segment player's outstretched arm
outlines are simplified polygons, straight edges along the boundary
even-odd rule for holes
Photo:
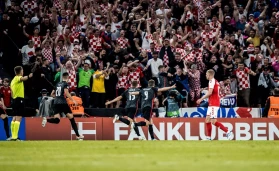
[[[28,80],[28,79],[33,77],[33,73],[31,73],[27,76],[22,77],[21,76],[20,81],[24,81]]]
[[[139,92],[129,92],[130,95],[139,95]]]
[[[158,93],[159,92],[167,91],[171,89],[176,88],[176,84],[172,85],[174,86],[166,87],[158,89]]]
[[[114,99],[105,103],[105,105],[109,105],[110,104],[121,100],[122,98],[122,96],[119,96]]]

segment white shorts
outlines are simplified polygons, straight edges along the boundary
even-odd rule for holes
[[[207,116],[210,116],[211,119],[216,119],[217,117],[218,112],[219,108],[220,107],[210,106],[209,105],[207,112]]]

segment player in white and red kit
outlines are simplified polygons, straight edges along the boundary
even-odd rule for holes
[[[211,140],[211,138],[212,124],[224,131],[227,135],[228,140],[232,140],[234,136],[232,131],[231,130],[229,131],[222,123],[218,122],[217,121],[217,115],[220,105],[220,99],[219,92],[220,86],[217,80],[214,79],[215,71],[211,69],[206,72],[206,77],[209,82],[208,90],[207,94],[198,100],[197,99],[197,104],[200,104],[203,100],[208,98],[209,104],[208,111],[207,109],[206,124],[207,135],[206,140]]]

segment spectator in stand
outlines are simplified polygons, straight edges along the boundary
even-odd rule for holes
[[[188,70],[189,79],[189,83],[190,93],[191,102],[195,102],[196,100],[200,98],[200,90],[201,92],[200,87],[201,87],[200,82],[200,72],[201,71],[197,70],[197,66],[196,64],[192,64],[191,67],[192,68]]]
[[[183,97],[182,101],[183,105],[182,107],[186,107],[188,106],[187,102],[188,104],[188,97],[190,90],[188,80],[188,73],[186,72],[188,72],[185,68],[184,70],[178,67],[176,68],[176,72],[174,76],[174,80],[173,80],[176,85],[176,88],[178,91]]]
[[[112,66],[108,63],[110,65],[106,65],[109,66],[107,70],[108,70],[108,74],[109,78],[108,81],[106,78],[105,83],[106,97],[106,101],[108,101],[112,100],[116,98],[116,88],[118,81],[117,72],[116,74],[117,66]],[[112,108],[114,107],[112,103],[109,107]]]
[[[70,92],[78,90],[75,88],[77,88],[76,71],[79,66],[80,66],[81,62],[82,59],[80,58],[75,66],[71,60],[67,61],[65,65],[62,64],[58,56],[56,60],[56,61],[60,68],[62,69],[62,68],[66,70],[67,73],[68,71],[69,77],[69,83],[68,81],[69,86],[69,90]]]
[[[85,62],[83,66],[83,68],[79,68],[78,71],[79,80],[78,83],[78,89],[79,95],[82,99],[83,103],[83,106],[86,108],[88,108],[90,104],[90,86],[91,88],[90,83],[93,73],[94,75],[94,70],[92,69],[90,69],[91,63],[89,60],[85,60]]]
[[[245,107],[250,107],[250,99],[249,101],[250,95],[250,82],[249,75],[257,76],[256,75],[256,73],[246,67],[244,67],[244,63],[238,63],[238,68],[236,71],[236,75],[238,83],[238,106]]]
[[[272,118],[279,118],[278,107],[277,108],[279,97],[278,99],[279,95],[279,89],[275,87],[273,95],[268,98],[266,103],[265,106],[262,116],[262,117],[267,118],[265,117]],[[273,109],[273,110],[270,109],[274,108]]]
[[[25,71],[27,70],[27,71],[31,69],[29,69],[30,67],[30,61],[29,63],[31,56],[32,58],[35,54],[34,42],[31,40],[29,40],[27,45],[23,46],[21,50],[22,56],[22,65]]]
[[[107,70],[104,70],[103,63],[104,62],[98,62],[97,69],[94,73],[93,76],[92,94],[92,103],[94,108],[105,108],[105,100],[106,96],[105,85],[104,83],[106,78],[107,81],[109,78],[109,74],[108,76]]]
[[[11,106],[11,89],[9,85],[10,84],[10,80],[8,78],[4,78],[3,81],[3,85],[0,89],[0,94],[2,95],[1,98],[3,98],[3,105],[5,105],[1,107],[6,108],[10,108]]]
[[[158,83],[159,69],[158,71],[159,66],[163,65],[163,61],[162,60],[158,58],[158,52],[153,52],[152,54],[153,58],[148,60],[146,67],[145,66],[144,70],[147,70],[150,65],[151,68],[152,78],[155,82],[155,85],[158,85]]]
[[[275,87],[277,87],[277,86],[272,78],[270,74],[270,71],[268,67],[264,67],[262,70],[262,71],[259,76],[257,87],[258,103],[258,107],[260,108],[264,106],[267,99],[271,94],[271,90]]]
[[[48,59],[44,58],[42,59],[42,63],[39,69],[38,68],[38,73],[40,77],[40,80],[38,84],[40,84],[40,88],[39,88],[40,90],[45,89],[49,92],[51,92],[53,89],[53,73],[51,68],[50,67],[50,63]]]

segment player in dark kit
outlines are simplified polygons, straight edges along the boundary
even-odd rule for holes
[[[170,87],[159,88],[159,89],[154,87],[155,85],[155,81],[153,80],[149,80],[148,83],[148,87],[143,89],[139,91],[141,92],[132,92],[129,94],[134,95],[140,95],[141,97],[141,107],[144,119],[146,120],[141,122],[135,123],[135,127],[138,126],[147,126],[149,130],[150,135],[152,140],[156,140],[154,137],[152,121],[151,117],[153,105],[153,101],[156,96],[157,96],[157,92],[161,92],[170,90],[171,89],[176,88],[176,86],[174,85]]]
[[[54,117],[52,118],[47,119],[46,117],[43,117],[42,126],[45,127],[47,122],[55,124],[58,124],[60,121],[60,116],[63,112],[67,116],[71,123],[72,127],[74,130],[78,140],[83,140],[84,136],[79,134],[78,129],[72,113],[71,115],[71,110],[67,103],[66,98],[67,97],[77,105],[77,103],[71,96],[69,92],[69,88],[68,83],[69,75],[66,71],[64,74],[63,72],[63,80],[57,84],[55,90],[52,91],[51,96],[55,97],[54,102],[54,108],[53,106],[54,112]]]
[[[118,120],[119,120],[124,123],[131,126],[131,131],[134,129],[137,135],[139,140],[145,140],[145,138],[141,136],[140,136],[139,132],[138,127],[135,127],[134,122],[134,118],[137,112],[138,106],[139,95],[132,95],[129,93],[134,92],[138,92],[141,90],[137,88],[138,83],[137,81],[133,81],[132,84],[132,88],[130,88],[125,91],[119,96],[114,99],[114,100],[106,102],[106,105],[119,101],[122,99],[126,99],[126,104],[125,108],[128,119],[122,117],[118,117],[120,116],[116,114],[114,119],[113,122],[114,123]]]

